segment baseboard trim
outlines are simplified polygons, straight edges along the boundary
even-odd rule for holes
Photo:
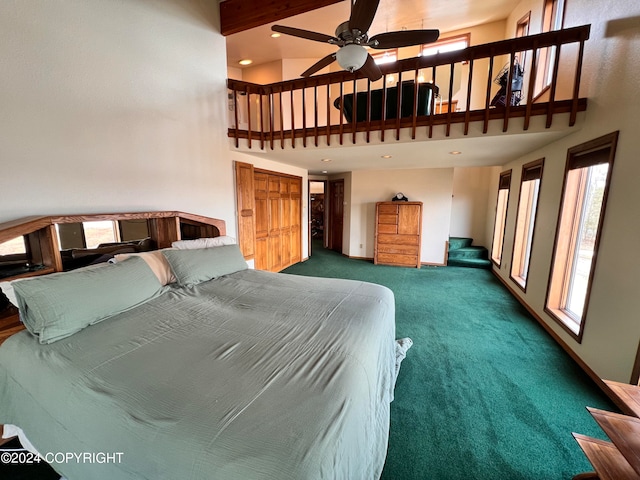
[[[609,388],[604,382],[568,345],[542,318],[537,312],[520,297],[512,286],[492,269],[492,273],[536,320],[544,329],[578,365],[595,383],[611,401],[615,403],[620,410],[628,414],[632,413]]]
[[[375,258],[369,257],[351,256],[344,254],[342,255],[350,259],[363,260],[373,262]],[[439,263],[425,262],[421,262],[421,266],[432,266],[437,267],[446,266],[446,263]]]
[[[364,260],[373,262],[373,257],[369,257],[351,256],[343,254],[343,256],[346,256],[347,258],[360,260]]]

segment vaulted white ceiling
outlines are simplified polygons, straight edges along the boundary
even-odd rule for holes
[[[443,33],[503,19],[507,17],[520,0],[381,0],[377,12],[369,32],[371,36],[377,33],[406,29],[438,28]],[[227,37],[228,66],[239,67],[238,60],[251,57],[255,65],[285,58],[320,58],[334,51],[335,47],[325,44],[283,35],[279,38],[271,38],[270,24],[259,27]],[[274,23],[333,35],[338,25],[349,18],[350,2],[346,0],[339,3],[279,21]]]

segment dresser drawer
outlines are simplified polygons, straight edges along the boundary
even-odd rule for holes
[[[417,256],[418,254],[418,246],[410,245],[386,244],[378,244],[378,254],[384,253],[395,254],[405,254]]]
[[[378,234],[378,243],[394,244],[405,245],[419,245],[420,237],[416,235],[382,234]]]
[[[398,216],[396,215],[386,214],[382,214],[378,216],[378,224],[390,224],[397,225],[398,221]]]
[[[378,214],[381,215],[386,214],[390,214],[397,215],[398,213],[398,205],[379,205],[378,208]]]
[[[396,224],[378,224],[377,226],[378,234],[382,233],[383,234],[397,234],[398,232],[398,228]]]
[[[404,266],[409,266],[416,267],[418,263],[417,255],[409,255],[389,253],[379,253],[377,257],[377,263],[382,264],[386,264]]]

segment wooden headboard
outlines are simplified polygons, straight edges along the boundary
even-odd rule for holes
[[[222,220],[199,215],[175,211],[157,211],[151,212],[34,216],[7,222],[0,224],[0,244],[21,236],[24,238],[26,254],[11,256],[11,263],[24,264],[25,268],[20,273],[3,277],[0,274],[0,281],[8,281],[20,278],[43,275],[63,271],[63,265],[56,225],[97,221],[113,221],[146,220],[148,234],[157,249],[170,247],[172,242],[179,240],[221,236],[226,234],[226,222]],[[0,344],[9,336],[23,328],[15,308],[11,307],[0,313]],[[0,255],[0,267],[4,256]]]

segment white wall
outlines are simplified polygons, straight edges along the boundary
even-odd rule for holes
[[[494,191],[490,188],[494,171],[493,167],[475,167],[473,168],[454,168],[453,181],[453,194],[451,216],[450,236],[459,237],[468,237],[474,239],[474,245],[491,246],[485,242],[487,236],[487,224],[486,219],[492,212],[488,210],[489,198],[494,196]]]
[[[422,230],[421,263],[441,264],[444,262],[445,244],[449,236],[452,202],[453,168],[440,169],[374,170],[352,172],[351,193],[349,204],[350,214],[350,235],[348,249],[345,253],[350,256],[374,258],[375,204],[380,201],[389,201],[398,192],[404,193],[411,201],[423,201],[423,221]]]
[[[637,80],[640,76],[640,3],[635,0],[602,0],[595,11],[591,0],[573,0],[567,3],[565,27],[591,24],[591,37],[586,43],[581,95],[590,98],[584,126],[575,133],[506,165],[502,170],[513,169],[512,186],[509,202],[503,262],[498,274],[508,283],[514,232],[521,166],[526,162],[545,157],[529,279],[526,293],[515,291],[543,320],[599,377],[626,382],[630,380],[640,337],[640,296],[637,291],[640,280],[640,255],[636,252],[640,235],[640,214],[637,207],[640,202],[638,152],[640,148],[640,136],[636,133],[640,120],[640,97],[637,93]],[[582,343],[578,343],[543,311],[563,180],[567,149],[616,130],[620,131],[604,225]],[[536,25],[542,3],[537,0],[524,0],[517,13],[509,18],[512,24],[528,9],[532,9],[532,26]]]
[[[120,2],[93,0],[66,2],[24,0],[0,2],[0,106],[0,222],[28,215],[176,209],[225,219],[231,236],[235,234],[233,180],[226,130],[219,122],[227,117],[225,39],[219,34],[218,3],[199,0],[144,0]]]

